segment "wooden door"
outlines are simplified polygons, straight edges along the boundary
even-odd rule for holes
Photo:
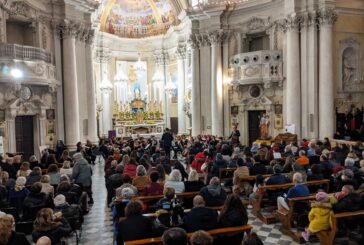
[[[171,117],[170,119],[171,131],[172,133],[176,133],[177,135],[178,131],[178,118],[176,117]]]
[[[16,145],[16,151],[22,153],[24,159],[28,159],[29,157],[30,156],[34,154],[34,133],[33,120],[33,116],[17,116],[15,119],[15,123]]]
[[[265,110],[256,110],[252,111],[248,111],[248,123],[249,141],[249,145],[250,145],[256,140],[260,138],[260,130],[259,126],[260,120],[262,116],[265,112]]]

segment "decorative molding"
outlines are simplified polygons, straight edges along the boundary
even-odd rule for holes
[[[208,34],[196,34],[196,38],[198,43],[200,47],[210,46],[211,45],[210,40]]]
[[[176,55],[177,59],[185,59],[186,57],[186,47],[184,46],[178,46],[177,49]]]
[[[304,20],[304,18],[300,15],[292,14],[294,15],[286,16],[288,17],[284,19],[283,30],[286,31],[290,30],[294,30],[298,31],[300,27]]]
[[[265,21],[261,18],[256,17],[252,17],[247,23],[247,27],[249,31],[253,31],[263,29],[265,29],[266,25]]]

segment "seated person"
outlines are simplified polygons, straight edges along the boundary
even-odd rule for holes
[[[8,200],[7,202],[8,192],[6,186],[5,186],[1,184],[0,185],[0,208],[7,208],[9,205]]]
[[[296,197],[305,196],[310,194],[309,190],[305,184],[304,186],[302,174],[300,173],[295,173],[293,176],[293,183],[296,185],[289,189],[287,194],[282,197],[281,196],[277,198],[277,202],[278,210],[283,208],[287,210],[289,210],[288,202],[288,198],[292,198]]]
[[[78,229],[80,229],[80,227],[83,221],[83,218],[79,205],[74,204],[70,205],[66,200],[65,196],[61,194],[58,194],[54,199],[54,204],[55,208],[54,209],[55,212],[61,212],[63,217],[67,220],[73,230]]]
[[[126,206],[134,196],[134,193],[132,189],[128,187],[127,187],[117,191],[114,199],[111,206],[112,208],[112,212],[114,227],[114,235],[118,234],[117,233],[117,228],[120,216],[121,217],[125,217],[125,208]]]
[[[34,167],[33,169],[27,177],[26,186],[31,186],[35,183],[40,181],[42,176],[42,172],[40,167]]]
[[[127,205],[125,209],[125,213],[126,219],[119,222],[118,226],[117,237],[117,245],[123,245],[125,241],[128,241],[148,238],[153,236],[153,224],[150,218],[144,217],[142,214],[143,207],[141,201],[130,201]]]
[[[249,195],[252,193],[253,189],[249,182],[247,181],[242,182],[240,179],[241,178],[249,176],[249,169],[245,163],[244,163],[243,159],[239,158],[238,160],[237,158],[237,167],[233,174],[233,185],[238,185],[241,191],[242,191],[246,194],[244,195]]]
[[[136,187],[137,189],[142,190],[149,184],[150,184],[150,180],[147,174],[147,170],[146,169],[143,165],[139,165],[136,170],[136,177],[133,178],[132,185]]]
[[[188,240],[186,231],[181,228],[177,228],[171,228],[167,230],[163,233],[162,239],[163,245],[186,245],[188,244]]]
[[[162,184],[158,183],[159,177],[159,173],[155,171],[154,171],[150,173],[150,177],[149,177],[151,182],[147,185],[144,189],[143,195],[146,196],[150,196],[159,195],[163,194],[163,188],[164,188]]]
[[[172,187],[175,191],[175,193],[183,193],[185,190],[185,186],[183,180],[182,182],[182,177],[181,172],[177,169],[175,169],[170,173],[169,178],[165,183],[164,185],[164,189],[166,189],[168,187]]]
[[[193,245],[212,245],[214,244],[214,240],[212,236],[207,232],[202,230],[200,230],[193,233],[190,239],[190,244]]]
[[[199,180],[199,176],[197,171],[193,169],[189,172],[188,181],[184,182],[185,184],[185,192],[196,192],[200,191],[201,188],[204,187],[204,183],[203,182]]]
[[[263,163],[259,162],[255,162],[251,168],[250,169],[250,175],[263,175],[267,173],[267,169],[265,165]]]
[[[11,206],[16,208],[18,212],[18,213],[22,213],[23,208],[23,204],[24,200],[29,193],[29,191],[26,187],[25,189],[26,178],[21,176],[22,177],[18,177],[16,180],[15,186],[8,191],[8,195],[9,201]]]
[[[203,198],[206,203],[206,206],[210,207],[215,206],[220,206],[224,204],[226,197],[226,193],[224,189],[221,186],[219,178],[215,177],[214,177],[210,180],[210,184],[202,188],[199,193]]]
[[[25,221],[31,221],[35,220],[37,212],[43,208],[53,208],[54,206],[52,198],[46,194],[42,192],[41,193],[42,185],[40,182],[36,182],[31,186],[29,195],[24,199],[23,206],[23,215],[22,219]]]
[[[214,177],[218,177],[220,169],[225,168],[227,168],[227,161],[224,159],[222,154],[217,152],[215,161],[213,163],[212,168],[211,166],[209,175],[211,178]]]
[[[36,218],[34,222],[34,229],[32,234],[33,242],[36,242],[40,237],[45,236],[49,237],[52,241],[52,245],[61,245],[61,238],[69,235],[72,229],[67,220],[62,217],[62,213],[53,213],[53,210],[49,208],[43,208],[37,213]]]
[[[183,220],[187,232],[193,232],[199,230],[210,230],[216,228],[217,224],[217,219],[218,215],[216,211],[209,208],[205,207],[205,202],[203,197],[199,195],[198,195],[194,197],[193,202],[193,208],[186,215]]]
[[[300,150],[299,153],[299,155],[295,162],[302,166],[306,166],[305,167],[309,165],[309,159],[306,155],[306,152],[304,150]]]
[[[275,164],[273,167],[273,173],[275,173],[266,180],[266,185],[273,185],[290,183],[290,180],[283,174],[282,173],[282,168],[279,164]],[[284,194],[282,190],[277,190],[273,191],[267,191],[269,198],[272,202],[276,202],[276,201],[278,197],[283,195]]]
[[[13,216],[11,215],[2,213],[0,216],[0,244],[13,245],[30,245],[30,244],[25,235],[26,234],[16,232],[12,229],[15,227],[15,221]]]
[[[230,227],[246,225],[248,221],[248,217],[247,212],[239,196],[235,194],[231,194],[227,198],[218,218],[218,227]],[[232,236],[223,236],[217,240],[222,241],[218,244],[241,244],[243,238],[243,234],[239,234]]]
[[[334,196],[336,200],[333,201],[336,202],[333,206],[333,213],[350,212],[360,210],[361,206],[361,198],[359,194],[355,192],[353,186],[351,185],[344,185],[342,188],[341,192],[335,193]]]

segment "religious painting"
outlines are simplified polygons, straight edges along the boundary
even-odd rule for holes
[[[156,35],[165,34],[170,27],[177,24],[178,20],[174,9],[168,0],[102,0],[100,9],[101,9],[99,17],[101,31],[110,33],[121,37],[130,38],[139,38]]]
[[[282,104],[275,104],[274,107],[275,114],[282,114]]]
[[[0,110],[0,123],[5,122],[5,110]]]
[[[231,114],[235,116],[239,113],[239,106],[231,106]]]
[[[280,129],[284,128],[283,127],[283,121],[282,117],[275,117],[274,124],[274,128],[279,130]]]
[[[55,126],[53,121],[49,121],[51,122],[47,122],[47,135],[54,135],[55,133]]]
[[[47,109],[46,112],[46,119],[49,120],[55,120],[55,110],[53,109]]]

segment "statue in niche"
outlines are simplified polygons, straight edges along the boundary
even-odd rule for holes
[[[260,129],[261,139],[269,139],[269,129],[270,123],[269,116],[265,114],[263,114],[263,116],[261,118],[259,126]]]
[[[342,78],[343,86],[353,85],[351,84],[355,83],[355,75],[357,66],[356,57],[355,51],[353,47],[349,47],[345,49],[342,56]]]

